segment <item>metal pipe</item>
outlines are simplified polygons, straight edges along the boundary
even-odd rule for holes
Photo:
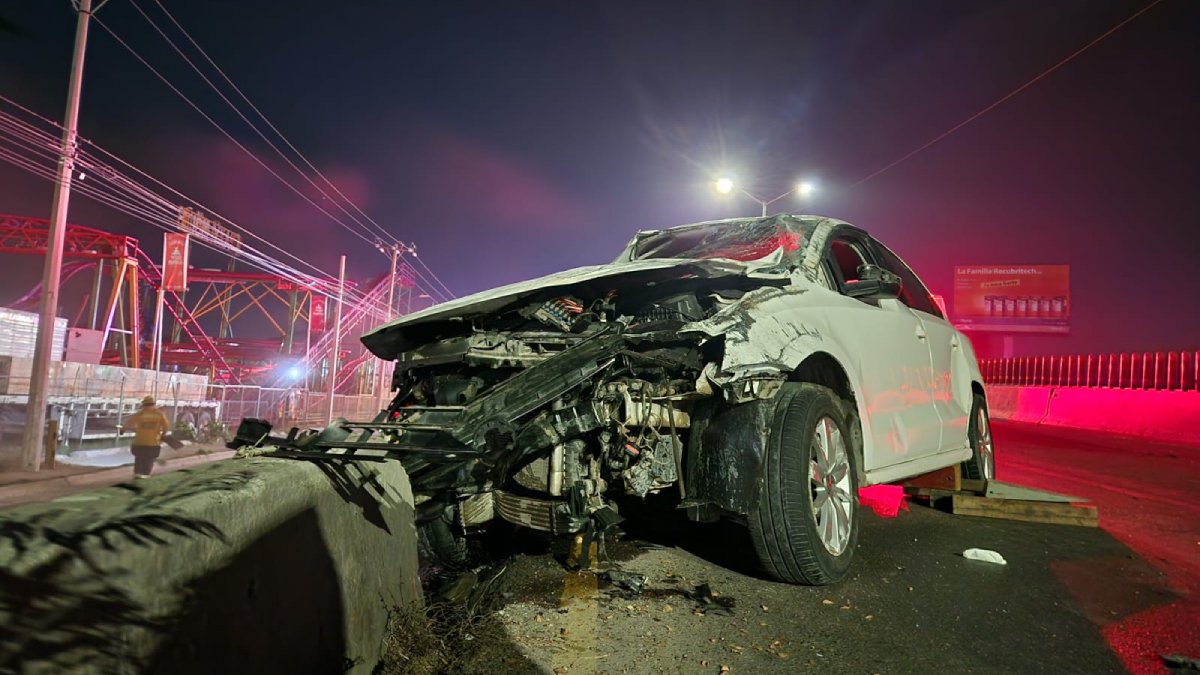
[[[90,316],[89,327],[92,331],[97,329],[99,314],[99,300],[101,289],[102,277],[105,263],[105,259],[97,259],[93,281],[93,285],[90,303]]]
[[[564,457],[564,446],[557,443],[554,447],[550,456],[548,483],[548,491],[553,496],[561,496],[562,492]]]

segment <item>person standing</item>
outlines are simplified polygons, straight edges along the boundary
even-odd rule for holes
[[[134,467],[134,479],[148,478],[161,451],[162,435],[169,430],[169,423],[164,413],[156,407],[156,401],[151,395],[143,398],[141,410],[126,419],[124,428],[134,430],[134,435],[131,450],[135,460]]]

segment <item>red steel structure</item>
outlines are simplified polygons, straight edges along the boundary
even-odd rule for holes
[[[164,294],[163,367],[208,374],[212,382],[324,388],[330,375],[327,371],[332,356],[328,338],[333,331],[311,330],[312,303],[320,303],[337,290],[336,279],[315,279],[307,286],[275,274],[238,270],[189,268],[187,292]],[[142,291],[155,292],[162,281],[158,264],[140,247],[136,238],[69,223],[66,234],[65,257],[85,259],[96,266],[93,287],[83,303],[93,302],[93,327],[105,330],[105,362],[135,367],[150,363],[152,340],[144,336],[140,310],[154,303],[141,301]],[[45,255],[49,223],[47,219],[0,214],[0,253]],[[340,393],[366,393],[375,364],[355,340],[344,340],[336,382]],[[340,333],[345,337],[379,324],[382,310],[372,307],[386,295],[387,278],[371,285],[360,308],[349,301]],[[101,316],[98,303],[101,281],[111,267],[110,291]],[[397,290],[412,292],[402,277]]]
[[[96,264],[93,288],[84,301],[92,300],[92,328],[102,328],[106,345],[110,345],[125,366],[139,367],[141,361],[137,335],[141,334],[138,287],[140,250],[136,239],[74,224],[68,224],[65,235],[64,257],[89,259]],[[46,255],[49,233],[49,219],[9,215],[0,215],[0,252],[33,255]],[[102,325],[97,323],[101,282],[107,262],[112,262],[111,290],[104,309]],[[119,326],[114,328],[114,320]]]

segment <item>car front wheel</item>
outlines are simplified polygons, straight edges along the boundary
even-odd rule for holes
[[[835,394],[827,388],[813,384],[789,383],[784,386],[777,397],[767,446],[764,453],[762,481],[758,502],[749,519],[750,531],[758,556],[769,576],[782,581],[812,585],[824,585],[840,581],[848,571],[858,536],[857,462],[841,407]]]

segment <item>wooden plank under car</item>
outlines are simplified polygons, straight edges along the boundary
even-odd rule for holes
[[[965,515],[1031,522],[1092,527],[1098,527],[1098,508],[1090,502],[1073,502],[1069,501],[995,497],[991,496],[982,496],[959,492],[951,494],[951,512],[957,515]]]
[[[945,507],[953,514],[1053,524],[1060,524],[1090,527],[1098,527],[1098,509],[1089,500],[997,481],[962,479],[958,465],[907,480],[903,483],[906,494],[915,496],[928,497],[931,505]]]

